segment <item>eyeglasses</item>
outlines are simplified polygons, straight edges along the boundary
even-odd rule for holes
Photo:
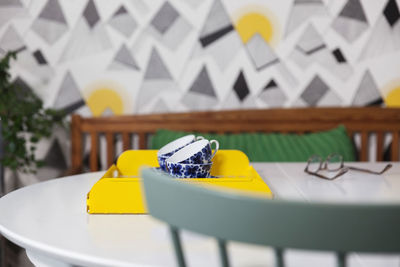
[[[380,171],[376,171],[350,166],[345,166],[343,160],[343,156],[338,154],[334,153],[327,156],[327,157],[324,161],[321,156],[317,155],[313,155],[308,159],[306,169],[305,167],[304,172],[318,177],[324,179],[329,180],[333,180],[339,177],[344,174],[349,170],[353,170],[373,174],[378,174],[376,175],[382,174],[392,167],[392,164],[388,164]],[[337,172],[333,177],[329,177],[319,173],[320,171]]]

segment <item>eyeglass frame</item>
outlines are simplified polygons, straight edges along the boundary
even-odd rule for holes
[[[378,175],[382,174],[392,167],[392,163],[389,163],[380,171],[379,172],[357,167],[349,166],[345,166],[344,163],[343,156],[337,153],[332,153],[327,156],[325,160],[320,156],[315,154],[309,157],[306,167],[305,166],[304,172],[309,173],[307,174],[313,175],[326,180],[334,180],[346,173],[348,170],[352,170],[374,174]],[[330,169],[328,167],[329,160],[334,157],[338,157],[340,160],[340,165],[338,168]],[[314,172],[309,170],[309,166],[313,159],[315,159],[316,158],[320,159],[319,160],[319,165],[318,169]],[[340,171],[333,177],[328,177],[324,175],[317,173],[322,170],[331,171],[331,172],[336,171]]]

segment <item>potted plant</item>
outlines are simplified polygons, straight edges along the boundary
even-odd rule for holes
[[[18,51],[12,51],[7,53],[0,61],[0,196],[4,195],[4,168],[8,168],[14,171],[18,171],[34,173],[38,167],[42,166],[43,162],[35,157],[35,150],[40,139],[51,136],[53,126],[56,124],[62,124],[64,116],[64,112],[43,107],[43,102],[33,91],[22,88],[12,83],[9,70],[11,60],[16,58]]]

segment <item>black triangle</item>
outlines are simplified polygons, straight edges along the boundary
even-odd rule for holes
[[[247,96],[250,92],[248,87],[244,76],[242,71],[241,71],[234,85],[234,90],[241,101],[243,101]]]
[[[278,87],[277,83],[273,80],[275,79],[271,79],[271,81],[264,87],[264,91],[269,89],[272,88]]]
[[[395,0],[389,0],[383,12],[386,19],[389,24],[393,27],[400,18],[400,14],[399,9]]]
[[[57,139],[55,139],[52,144],[44,159],[45,165],[45,166],[50,167],[56,168],[62,170],[63,170],[67,169],[67,165],[60,145]]]

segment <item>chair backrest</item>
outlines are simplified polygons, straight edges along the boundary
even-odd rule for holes
[[[177,252],[178,260],[183,267],[184,260],[177,229],[181,228],[216,237],[219,241],[222,262],[224,266],[229,265],[224,241],[230,240],[276,247],[279,258],[278,262],[283,263],[280,252],[285,248],[292,248],[316,250],[326,250],[338,252],[339,266],[345,266],[345,252],[400,252],[400,205],[392,204],[373,204],[369,205],[353,204],[316,203],[276,200],[237,194],[230,192],[202,187],[191,184],[180,179],[174,179],[156,170],[150,169],[143,169],[142,174],[147,206],[151,215],[169,224],[173,235]]]
[[[72,169],[77,170],[82,169],[84,136],[90,136],[90,171],[98,171],[99,137],[105,137],[107,166],[111,165],[116,157],[115,139],[120,137],[123,150],[134,148],[147,149],[149,137],[159,129],[163,129],[209,133],[231,133],[256,132],[269,133],[273,132],[280,133],[295,133],[300,134],[328,130],[343,124],[346,128],[350,137],[359,141],[358,160],[363,161],[371,160],[369,150],[375,151],[377,161],[383,161],[385,149],[385,136],[390,136],[392,140],[390,155],[390,161],[398,161],[400,156],[399,149],[400,117],[400,108],[365,107],[361,108],[356,107],[346,108],[339,107],[335,108],[317,108],[265,109],[201,112],[157,114],[85,118],[73,114],[71,124],[71,134],[72,150],[71,155]]]

